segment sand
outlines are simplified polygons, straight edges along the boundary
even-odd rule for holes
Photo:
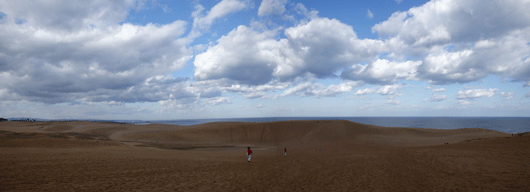
[[[338,120],[334,121],[297,121],[262,123],[214,123],[190,126],[158,125],[137,125],[80,121],[76,122],[0,122],[0,191],[530,191],[530,133],[514,135],[483,129],[469,129],[447,130],[379,127]],[[246,161],[245,148],[251,145],[253,152],[251,164]],[[288,148],[287,157],[283,156],[283,147]]]

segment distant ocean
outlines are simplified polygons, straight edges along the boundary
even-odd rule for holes
[[[408,127],[423,128],[446,129],[473,128],[481,128],[508,133],[517,133],[530,132],[530,117],[270,117],[266,118],[239,118],[217,119],[201,119],[179,120],[153,121],[136,121],[135,124],[147,124],[152,123],[165,124],[180,125],[184,126],[201,124],[215,122],[269,122],[280,121],[303,120],[345,120],[372,125],[390,127]]]

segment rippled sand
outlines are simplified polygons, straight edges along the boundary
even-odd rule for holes
[[[158,125],[140,125],[82,122],[0,122],[0,191],[225,191],[513,191],[530,191],[530,152],[530,134],[514,135],[481,129],[438,130],[432,129],[390,128],[365,125],[347,121],[289,121],[262,123],[214,123],[190,126]],[[251,164],[246,161],[245,148],[251,145],[253,152]],[[283,156],[283,147],[288,149],[287,157]]]

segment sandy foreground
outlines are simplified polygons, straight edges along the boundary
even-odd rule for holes
[[[379,127],[338,120],[334,121],[296,121],[261,123],[214,123],[191,126],[162,125],[158,124],[142,125],[86,122],[0,122],[0,191],[530,191],[530,133],[513,135],[484,129],[469,129],[447,130]],[[252,162],[247,162],[245,152],[247,145],[253,149]],[[283,147],[288,149],[287,157],[283,156]]]

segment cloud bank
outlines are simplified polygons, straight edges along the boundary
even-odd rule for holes
[[[50,104],[67,103],[94,103],[116,106],[132,103],[152,102],[168,108],[189,109],[195,106],[231,104],[234,98],[227,94],[239,94],[248,99],[273,99],[290,96],[317,97],[334,97],[345,94],[356,95],[379,94],[391,99],[401,95],[401,90],[407,86],[399,81],[425,81],[432,85],[446,85],[476,82],[493,74],[530,87],[530,2],[523,0],[485,2],[481,1],[432,0],[423,5],[392,14],[387,20],[374,25],[371,29],[379,39],[359,38],[353,27],[342,21],[319,16],[317,10],[310,10],[300,3],[290,3],[286,0],[263,0],[257,10],[257,18],[278,15],[292,23],[277,25],[255,22],[262,25],[240,25],[210,43],[200,45],[204,50],[194,50],[194,40],[210,30],[216,21],[244,10],[254,9],[250,0],[222,0],[208,10],[198,3],[189,17],[191,21],[177,20],[164,24],[149,23],[141,25],[126,22],[131,11],[141,10],[146,1],[74,1],[0,1],[0,99],[4,102],[30,102]],[[493,97],[498,88],[460,90],[454,97],[462,104],[470,104],[471,100],[482,97]],[[171,73],[181,70],[188,64],[194,64],[193,78],[174,77]],[[442,102],[449,99],[447,95],[433,94],[448,91],[441,88],[432,90],[430,101]],[[340,83],[322,84],[319,80],[338,79]],[[351,93],[356,88],[368,84],[374,86]],[[512,99],[514,94],[501,92],[505,99]],[[400,105],[399,100],[388,100],[388,104]],[[367,17],[372,18],[374,13],[367,9]]]

